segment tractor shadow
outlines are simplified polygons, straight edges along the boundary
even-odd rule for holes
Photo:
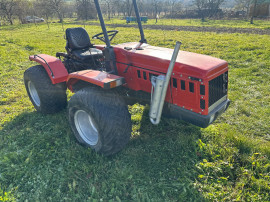
[[[51,115],[43,115],[36,112],[24,112],[5,124],[0,131],[0,153],[5,160],[0,160],[1,180],[2,186],[7,187],[12,183],[14,187],[18,187],[22,198],[34,199],[35,194],[31,195],[27,190],[42,190],[41,196],[49,195],[58,200],[59,189],[62,197],[71,193],[82,194],[80,199],[84,199],[85,194],[92,195],[89,187],[94,186],[98,190],[96,194],[106,198],[106,191],[114,184],[116,190],[124,195],[118,195],[121,199],[130,200],[135,199],[141,200],[146,197],[156,199],[188,201],[203,201],[204,199],[194,186],[198,173],[195,165],[201,160],[197,153],[197,140],[201,137],[200,129],[184,122],[171,119],[163,118],[157,127],[150,123],[148,115],[149,111],[146,107],[139,122],[133,121],[133,127],[132,138],[124,150],[111,157],[105,157],[92,151],[78,144],[70,128],[65,110],[57,114]],[[72,191],[68,185],[77,182],[76,187]]]
[[[198,149],[198,141],[201,137],[201,133],[200,128],[187,123],[183,121],[162,117],[161,121],[158,126],[152,124],[149,119],[149,105],[144,108],[141,120],[139,123],[132,117],[133,127],[132,137],[130,142],[124,151],[124,155],[128,155],[130,159],[134,159],[134,164],[131,165],[130,161],[126,163],[133,167],[136,171],[142,175],[141,177],[149,180],[150,184],[152,182],[151,186],[159,191],[166,190],[165,193],[169,192],[173,196],[179,196],[180,201],[199,200],[204,200],[201,195],[194,186],[194,185],[199,174],[196,165],[201,159]]]

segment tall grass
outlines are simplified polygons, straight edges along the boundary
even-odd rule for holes
[[[6,27],[0,29],[0,144],[0,200],[4,198],[8,200],[51,201],[81,201],[85,200],[94,201],[126,201],[130,200],[141,201],[192,201],[215,200],[256,200],[265,201],[269,200],[270,186],[269,182],[270,164],[270,142],[270,88],[269,84],[270,74],[270,37],[263,35],[241,34],[204,33],[176,31],[145,30],[145,34],[150,44],[158,46],[173,48],[176,40],[183,41],[182,50],[205,54],[221,58],[229,62],[229,97],[232,102],[227,112],[208,128],[202,129],[180,121],[163,118],[160,125],[154,126],[149,122],[148,113],[149,107],[136,104],[129,107],[132,117],[133,129],[131,141],[123,151],[116,155],[108,158],[98,155],[91,150],[78,145],[69,126],[65,111],[54,115],[44,115],[36,113],[28,98],[23,83],[23,72],[29,67],[36,64],[27,60],[30,54],[44,53],[53,55],[58,51],[64,51],[65,42],[61,25],[51,24],[49,31],[46,25],[29,25]],[[136,28],[118,28],[119,32],[113,42],[118,43],[139,40],[139,34]],[[94,26],[86,26],[87,31],[91,35],[101,32],[101,28]],[[74,26],[65,24],[65,28]],[[99,40],[93,43],[100,44]]]

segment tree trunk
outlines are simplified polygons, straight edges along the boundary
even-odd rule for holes
[[[13,25],[13,21],[11,16],[8,16],[8,20],[11,25]]]
[[[107,4],[108,14],[108,18],[109,22],[111,17],[110,16],[110,5],[108,1]]]
[[[253,11],[252,14],[250,22],[250,24],[254,24],[253,20],[254,22],[254,19],[257,5],[257,0],[255,0],[254,3]]]
[[[203,10],[199,10],[199,12],[201,17],[201,21],[204,22],[205,20],[204,11]]]
[[[48,29],[50,29],[49,22],[49,17],[46,13],[45,15],[46,17],[46,21]]]
[[[155,5],[155,12],[156,24],[158,22],[158,18],[157,5]]]
[[[63,23],[63,15],[62,14],[58,9],[57,14],[59,19],[59,23]]]

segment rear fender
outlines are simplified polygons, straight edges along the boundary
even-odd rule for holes
[[[122,77],[104,72],[96,70],[84,70],[82,71],[74,72],[70,74],[69,75],[67,79],[67,86],[70,90],[74,92],[73,85],[75,85],[77,82],[82,81],[85,83],[87,83],[102,87],[102,88],[107,89],[115,88],[115,87],[123,85],[125,83],[125,79]]]
[[[61,60],[55,57],[48,55],[44,54],[40,54],[38,55],[33,55],[29,56],[29,60],[31,61],[35,61],[39,63],[44,67],[47,72],[49,77],[51,80],[53,84],[55,84],[67,81],[68,73],[64,65],[61,61]]]

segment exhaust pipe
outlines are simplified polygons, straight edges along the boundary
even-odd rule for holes
[[[172,57],[168,68],[166,76],[162,75],[157,76],[152,76],[151,79],[152,87],[151,98],[150,113],[149,111],[150,121],[155,125],[159,124],[161,117],[164,104],[168,86],[175,63],[181,44],[181,42],[176,42],[176,43]]]

